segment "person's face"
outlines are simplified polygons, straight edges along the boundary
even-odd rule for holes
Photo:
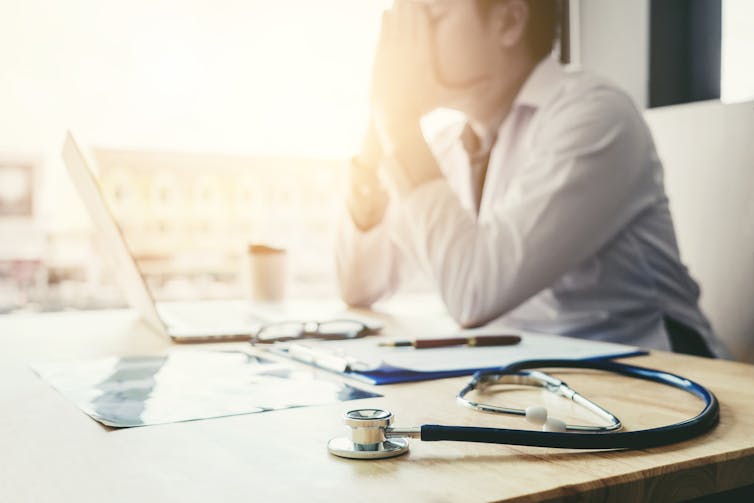
[[[423,0],[432,23],[431,42],[436,76],[441,83],[448,87],[463,89],[489,77],[499,58],[500,49],[497,36],[489,22],[480,16],[475,0]]]

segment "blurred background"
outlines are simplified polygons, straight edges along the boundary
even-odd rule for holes
[[[100,0],[0,0],[0,312],[123,307],[124,300],[59,155],[65,130],[71,128],[95,151],[103,191],[154,294],[159,299],[233,298],[244,295],[239,266],[248,242],[263,242],[284,247],[290,252],[292,295],[334,295],[332,228],[341,204],[347,159],[356,151],[367,115],[368,79],[380,16],[389,0],[134,0],[127,2]],[[567,21],[560,49],[564,63],[601,72],[626,88],[642,108],[709,99],[732,103],[754,99],[754,2],[743,0],[639,0],[573,0],[566,3]]]
[[[59,155],[65,130],[72,127],[82,141],[94,147],[102,189],[157,299],[241,297],[240,259],[248,242],[264,242],[286,247],[292,253],[294,291],[334,291],[332,280],[331,226],[341,203],[346,160],[355,152],[367,113],[367,84],[380,13],[389,2],[340,0],[263,2],[256,0],[137,0],[130,2],[75,0],[65,1],[0,2],[0,209],[0,311],[111,307],[124,304],[122,296],[98,250],[99,244]]]

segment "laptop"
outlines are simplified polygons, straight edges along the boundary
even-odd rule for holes
[[[129,304],[138,311],[145,322],[156,331],[169,337],[175,342],[188,343],[230,341],[246,341],[266,323],[290,320],[309,320],[343,318],[343,305],[336,301],[309,301],[287,302],[283,304],[254,304],[246,300],[228,300],[175,302],[156,302],[150,292],[120,228],[105,200],[96,177],[97,167],[95,160],[70,131],[67,131],[62,156],[74,184],[101,237],[107,252],[112,258],[118,278]],[[373,330],[380,330],[379,322],[354,316],[349,313],[346,317],[357,319]]]

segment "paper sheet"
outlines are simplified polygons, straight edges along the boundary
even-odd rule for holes
[[[313,371],[276,363],[241,351],[196,351],[181,350],[162,356],[130,357],[115,357],[96,360],[33,364],[35,372],[90,416],[105,425],[116,427],[141,426],[259,412],[380,396],[339,382],[335,379],[326,379]]]

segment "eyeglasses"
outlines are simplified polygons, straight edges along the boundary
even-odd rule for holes
[[[340,319],[322,321],[290,321],[267,324],[261,327],[257,333],[252,336],[251,344],[262,344],[303,339],[338,340],[358,338],[378,333],[378,329],[371,328],[359,320]]]

